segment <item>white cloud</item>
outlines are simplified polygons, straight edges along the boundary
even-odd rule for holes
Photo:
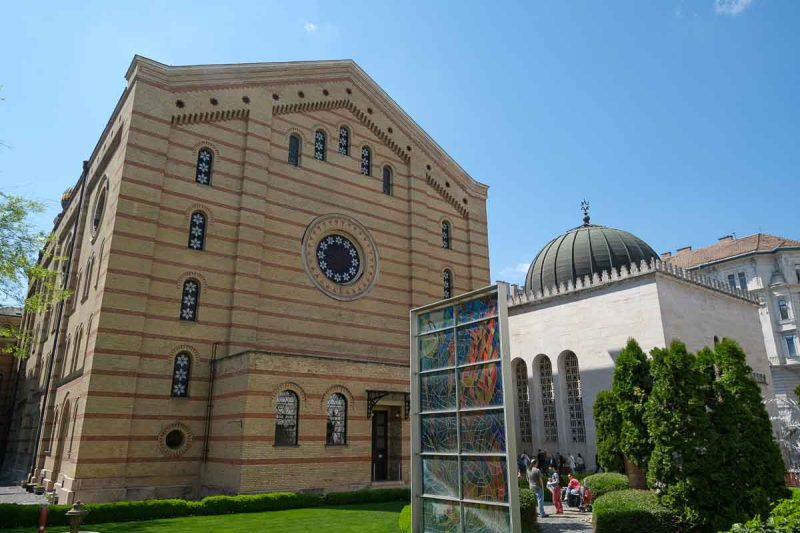
[[[318,29],[317,25],[311,22],[306,21],[303,26],[306,33],[313,33]]]
[[[529,269],[530,263],[526,262],[527,263],[519,263],[513,266],[507,267],[502,269],[499,274],[501,279],[503,279],[513,283],[516,282],[522,282]]]
[[[715,0],[715,10],[716,14],[721,15],[735,16],[741,13],[752,4],[753,0]]]

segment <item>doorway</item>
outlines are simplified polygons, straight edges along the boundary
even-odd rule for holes
[[[384,410],[375,410],[372,414],[372,481],[386,481],[388,478],[388,412]]]

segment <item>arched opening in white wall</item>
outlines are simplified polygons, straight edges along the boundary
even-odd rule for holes
[[[558,430],[556,414],[555,391],[553,383],[552,366],[551,362],[548,356],[541,354],[538,358],[537,368],[539,375],[541,398],[542,418],[544,434],[543,435],[545,442],[558,442]]]
[[[530,399],[527,368],[525,361],[521,359],[517,359],[514,363],[514,371],[515,389],[517,396],[519,431],[520,440],[522,451],[530,455],[533,451],[532,424],[530,408]]]
[[[574,352],[567,351],[560,354],[563,362],[565,385],[566,383],[566,405],[569,418],[570,428],[570,441],[573,443],[586,443],[586,435],[584,413],[582,399],[582,387],[578,359]]]

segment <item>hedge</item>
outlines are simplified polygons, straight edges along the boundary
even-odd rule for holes
[[[630,487],[628,478],[624,474],[614,473],[599,473],[587,477],[583,480],[583,484],[590,490],[594,499],[596,499],[607,493],[615,491],[629,489]]]
[[[401,511],[398,521],[398,523],[401,533],[411,533],[412,529],[411,518],[411,505],[406,505]]]
[[[537,509],[538,505],[535,493],[528,488],[524,488],[519,491],[521,526],[523,533],[533,533],[538,531],[537,524],[538,511]]]
[[[321,495],[302,493],[269,493],[250,495],[226,496],[210,496],[198,501],[174,499],[132,501],[124,501],[108,503],[85,504],[85,508],[90,511],[83,523],[91,524],[159,519],[196,515],[214,515],[234,513],[248,513],[333,505],[385,502],[399,500],[410,501],[410,489],[389,489],[362,490],[351,492],[337,492]],[[0,504],[1,528],[24,527],[32,527],[38,524],[39,505]],[[51,505],[49,509],[48,526],[59,526],[68,525],[65,513],[70,509],[70,505]]]
[[[593,505],[593,519],[595,526],[595,533],[640,533],[644,531],[648,533],[673,533],[681,531],[674,513],[669,509],[660,504],[654,492],[628,489],[608,493],[596,500]]]

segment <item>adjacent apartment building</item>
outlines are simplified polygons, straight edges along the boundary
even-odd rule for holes
[[[486,208],[487,187],[470,177],[353,61],[168,66],[137,55],[126,74],[127,85],[77,183],[65,193],[50,248],[42,254],[42,264],[57,266],[72,298],[48,312],[23,316],[23,327],[35,337],[31,355],[22,363],[4,471],[42,483],[63,503],[288,490],[335,490],[408,483],[409,435],[409,309],[489,284]]]

